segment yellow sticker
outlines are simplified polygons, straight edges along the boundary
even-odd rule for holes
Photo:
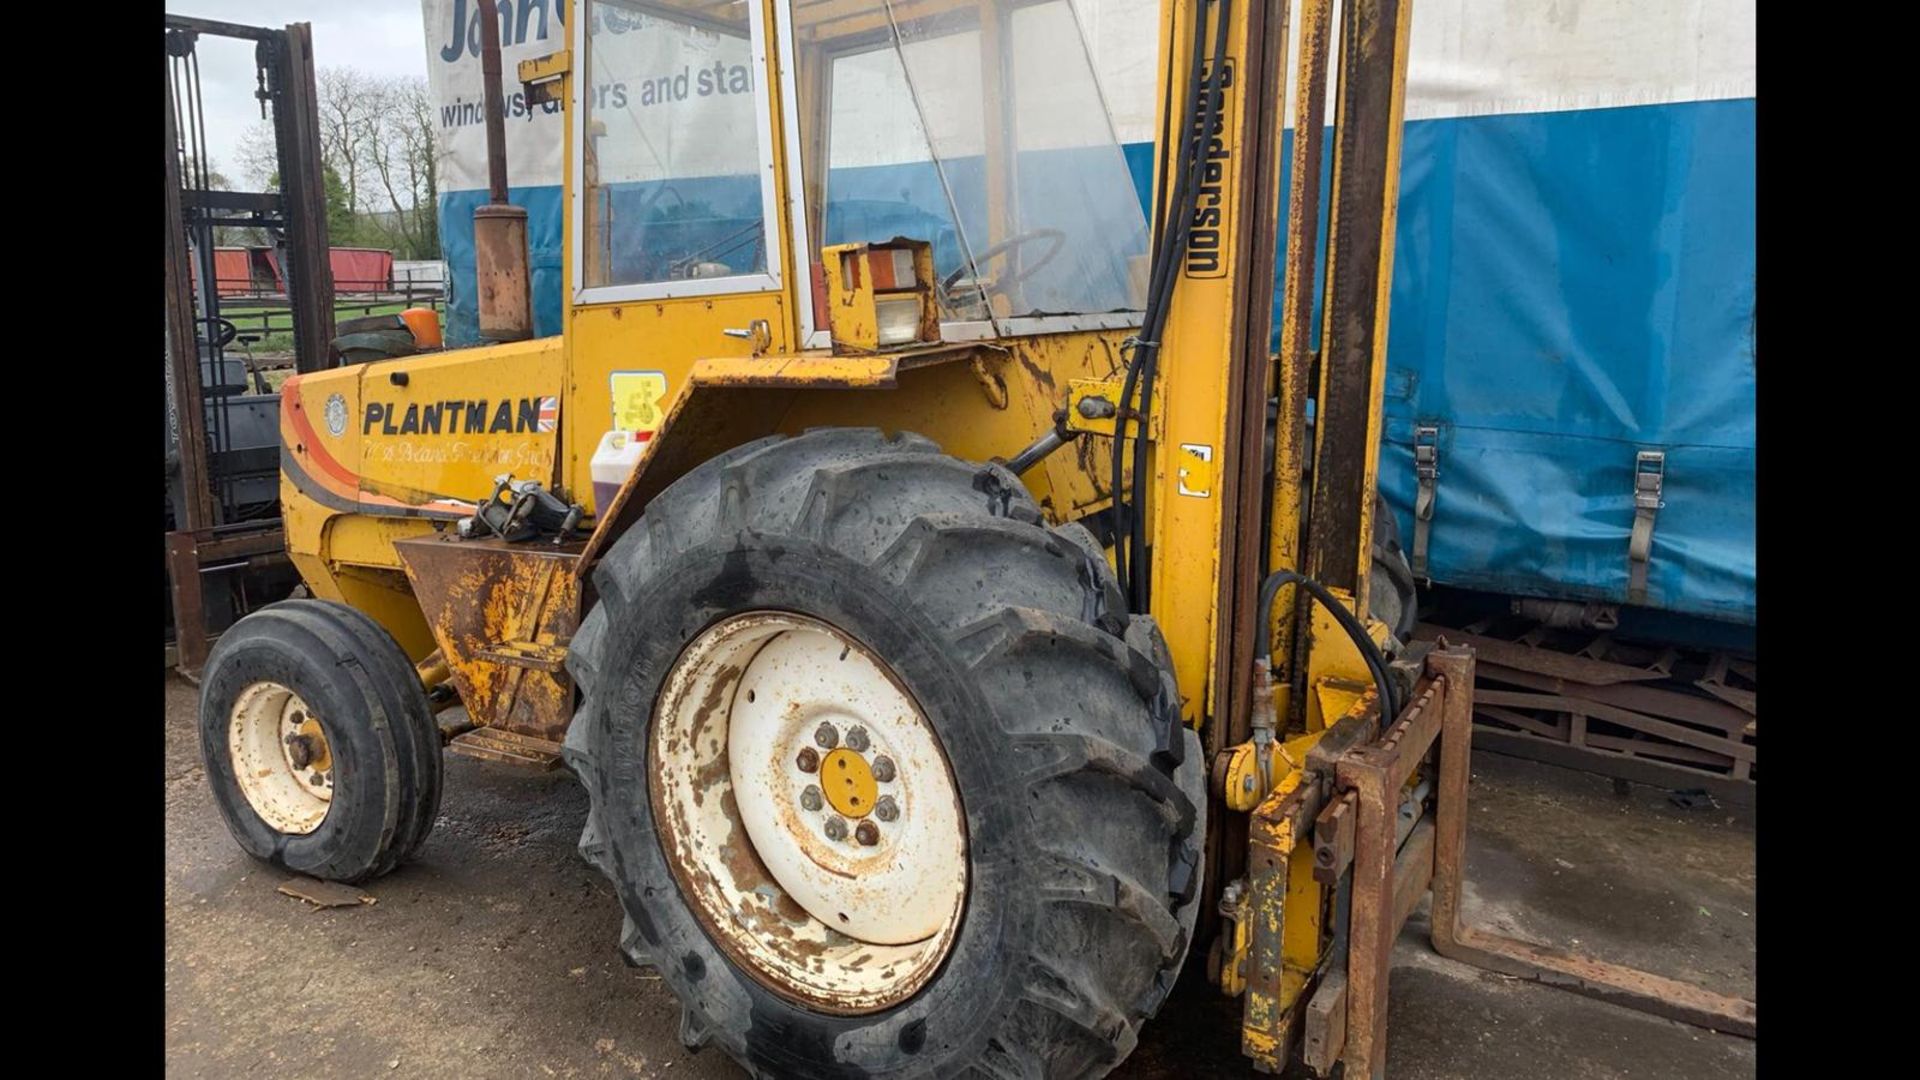
[[[657,430],[663,418],[668,384],[664,373],[655,371],[623,371],[610,374],[614,430],[652,432]]]

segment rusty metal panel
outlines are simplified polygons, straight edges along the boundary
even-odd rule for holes
[[[443,535],[396,541],[395,547],[469,716],[476,723],[554,743],[563,737],[573,712],[574,687],[560,662],[579,621],[580,580],[574,573],[581,545],[508,545],[496,539],[460,541]]]
[[[533,338],[533,330],[527,212],[523,207],[508,205],[485,205],[474,208],[472,222],[478,294],[479,330],[482,339],[492,342],[511,342]]]

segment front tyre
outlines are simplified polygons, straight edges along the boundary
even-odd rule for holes
[[[718,1044],[755,1075],[789,1077],[870,1075],[1099,1076],[1123,1059],[1173,983],[1193,933],[1205,807],[1198,739],[1183,724],[1159,632],[1146,617],[1127,618],[1110,568],[1084,528],[1042,526],[1038,507],[1005,469],[958,462],[918,436],[827,428],[746,445],[701,465],[661,494],[593,572],[599,599],[570,647],[569,668],[586,696],[567,739],[567,758],[591,796],[581,852],[612,879],[628,919],[622,947],[632,961],[654,965],[683,1002],[683,1039]]]
[[[389,634],[366,615],[339,603],[301,598],[273,604],[243,618],[220,637],[203,671],[199,718],[202,754],[212,793],[233,837],[246,852],[282,868],[326,880],[357,883],[387,872],[418,849],[437,817],[442,775],[438,730],[414,666]]]

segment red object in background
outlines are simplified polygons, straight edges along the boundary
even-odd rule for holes
[[[394,260],[392,251],[377,249],[335,247],[330,249],[330,263],[335,293],[380,292],[391,291]]]
[[[221,295],[264,294],[285,294],[287,285],[277,252],[267,247],[235,248],[215,248],[215,276],[217,292]],[[335,293],[368,293],[393,291],[394,253],[383,249],[335,247],[328,252]]]
[[[237,295],[254,291],[250,262],[250,250],[245,248],[215,248],[214,255],[216,291],[220,295]]]

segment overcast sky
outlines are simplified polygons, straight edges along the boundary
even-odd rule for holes
[[[421,0],[167,0],[167,13],[273,28],[301,21],[312,23],[316,68],[351,67],[373,75],[426,76],[426,45]],[[244,130],[261,122],[251,41],[202,37],[198,46],[209,155],[215,166],[239,185],[245,185],[234,150]]]

